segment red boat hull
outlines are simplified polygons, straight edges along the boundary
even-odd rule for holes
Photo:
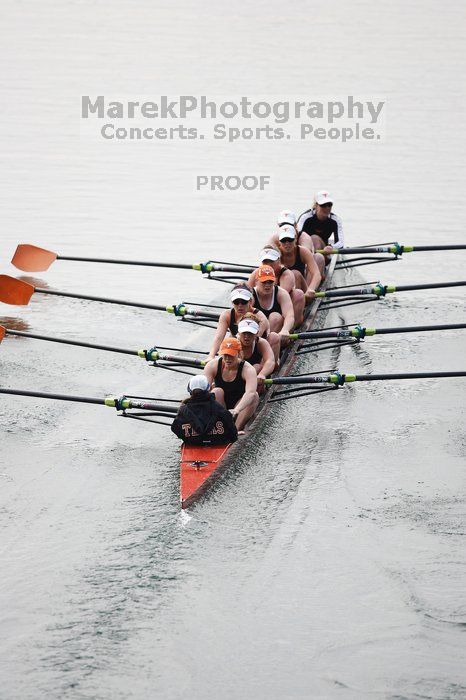
[[[221,462],[232,444],[215,447],[191,447],[183,445],[181,449],[181,460],[180,489],[181,507],[185,508],[192,504],[208,487],[213,480],[218,476],[221,471]]]

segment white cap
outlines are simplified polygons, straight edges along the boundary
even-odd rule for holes
[[[261,251],[259,259],[262,264],[265,260],[276,261],[280,258],[280,252],[276,250],[273,248],[266,248]]]
[[[279,237],[279,241],[285,238],[290,238],[295,239],[296,235],[296,231],[294,227],[290,225],[281,226],[278,233]]]
[[[316,197],[316,202],[317,204],[322,205],[328,203],[333,203],[333,200],[329,192],[324,190],[325,191],[321,191],[317,192]]]
[[[284,224],[290,224],[294,226],[297,222],[297,218],[296,214],[287,210],[286,210],[280,212],[279,216],[278,214],[277,222],[280,227]]]
[[[230,294],[230,299],[232,302],[238,299],[245,300],[243,301],[248,301],[252,299],[252,293],[250,290],[243,288],[239,288],[237,289],[233,289],[231,293]]]
[[[196,390],[207,392],[211,388],[206,376],[203,374],[194,375],[190,380],[188,384],[188,392],[191,394]]]
[[[239,322],[238,327],[238,333],[247,332],[257,334],[259,330],[259,325],[255,320],[251,318],[246,318],[248,319],[243,319]]]

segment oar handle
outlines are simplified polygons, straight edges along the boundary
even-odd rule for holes
[[[315,298],[324,298],[358,296],[376,296],[380,297],[385,295],[387,292],[396,291],[396,288],[387,286],[380,284],[368,287],[334,289],[320,292],[319,291],[315,292]]]
[[[321,248],[315,251],[324,255],[352,254],[375,253],[387,253],[401,255],[403,251],[402,246],[394,245],[390,245],[388,246],[378,246],[356,247],[333,248],[331,251],[326,251]]]
[[[203,360],[181,355],[173,355],[159,352],[156,347],[149,350],[140,350],[138,354],[143,357],[148,361],[152,361],[156,362],[160,360],[183,364],[195,367],[203,367],[207,364],[207,360]]]
[[[250,273],[254,271],[257,267],[251,266],[234,265],[224,264],[208,263],[204,264],[205,272],[217,271],[228,272],[237,272]]]

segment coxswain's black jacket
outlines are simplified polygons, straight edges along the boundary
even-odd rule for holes
[[[194,397],[190,397],[182,403],[170,428],[185,444],[193,446],[204,446],[225,445],[236,441],[238,436],[237,430],[231,413],[219,403],[211,392]]]

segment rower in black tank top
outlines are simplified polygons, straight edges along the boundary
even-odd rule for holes
[[[230,320],[228,328],[232,336],[236,337],[238,333],[238,323],[236,323],[235,318],[235,310],[231,308],[230,313]],[[255,314],[257,313],[258,309],[254,308],[250,311]]]
[[[251,355],[247,360],[251,365],[260,364],[261,364],[263,358],[258,348],[258,342],[256,341],[254,345],[254,347],[253,351]]]
[[[239,363],[237,373],[233,381],[225,381],[222,376],[222,359],[219,358],[214,382],[216,387],[223,389],[224,393],[225,402],[227,409],[232,409],[245,393],[245,380],[241,377],[244,364],[244,360]]]
[[[288,269],[294,269],[298,271],[305,277],[305,271],[306,267],[304,261],[301,259],[300,250],[299,246],[296,246],[296,250],[295,261]]]
[[[322,240],[324,245],[328,245],[330,237],[333,235],[334,244],[339,244],[340,247],[343,246],[343,240],[342,222],[340,218],[332,212],[324,221],[320,221],[317,216],[315,209],[310,209],[305,212],[299,217],[298,224],[298,231],[307,233],[309,236],[318,235]]]
[[[274,285],[273,297],[273,301],[272,305],[270,309],[266,309],[261,306],[255,287],[253,290],[253,295],[257,309],[263,312],[268,319],[272,312],[276,312],[282,315],[282,310],[277,298],[278,286]]]
[[[277,275],[276,273],[276,280],[279,287],[280,285],[280,281],[281,277],[283,274],[288,268],[287,268],[284,266],[282,266],[279,271]]]

